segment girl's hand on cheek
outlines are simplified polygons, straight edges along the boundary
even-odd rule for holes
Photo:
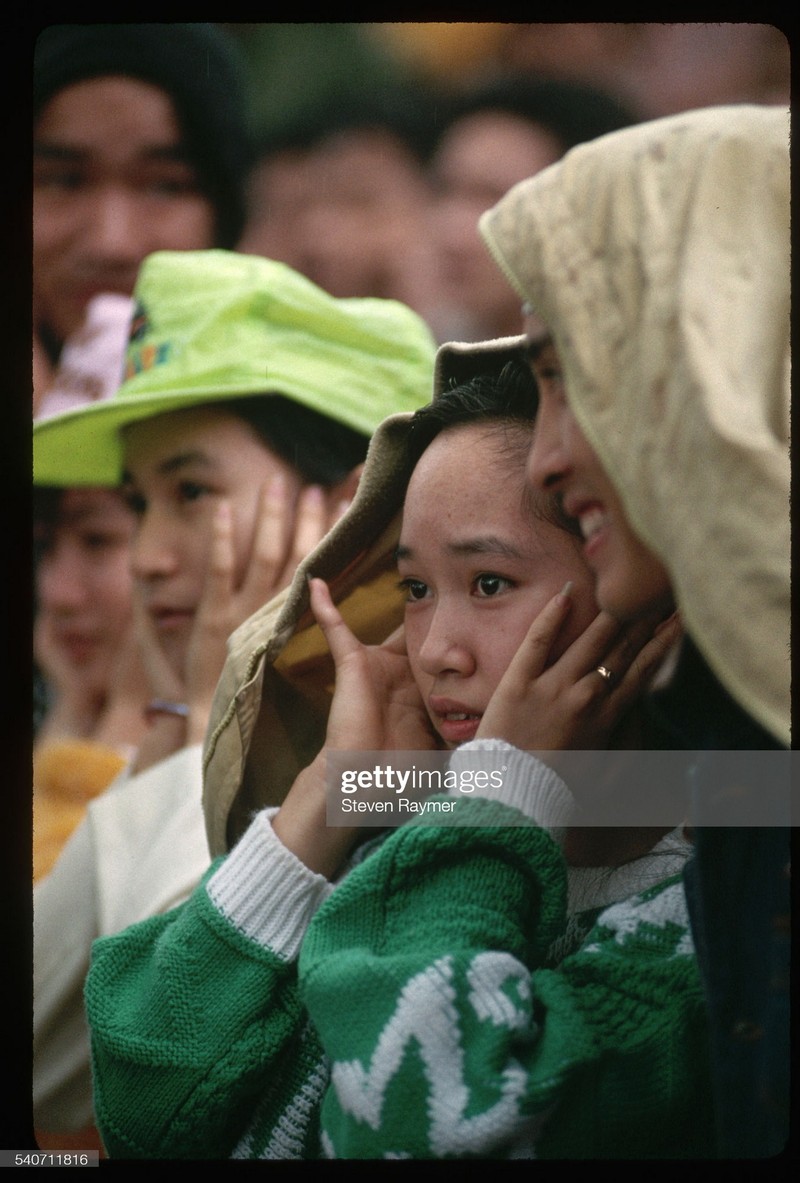
[[[351,632],[333,603],[328,587],[321,579],[311,579],[310,584],[311,607],[326,637],[336,668],[336,682],[326,737],[326,746],[341,750],[429,750],[437,747],[424,704],[413,677],[407,656],[402,626],[380,645],[364,646]]]
[[[171,683],[174,701],[184,701],[189,709],[186,742],[200,742],[204,738],[213,698],[227,655],[227,642],[232,632],[290,582],[298,561],[319,542],[327,527],[329,514],[321,488],[313,486],[304,490],[294,508],[285,477],[279,476],[264,486],[260,493],[251,551],[239,587],[236,586],[236,550],[235,525],[232,504],[224,498],[216,505],[211,529],[208,566],[187,649],[185,668],[180,678],[155,656],[159,641],[150,631],[151,668],[158,670],[158,683],[164,690]],[[167,697],[159,691],[154,697]]]
[[[147,690],[146,700],[159,699],[174,702],[184,701],[185,689],[183,677],[173,668],[165,653],[155,624],[144,603],[141,588],[134,582],[132,593],[133,625],[135,639],[144,673]]]
[[[54,635],[54,625],[51,613],[41,607],[37,612],[34,622],[33,639],[33,655],[43,674],[52,687],[60,694],[69,693],[71,689],[70,683],[75,680],[69,665],[56,642]],[[81,697],[80,680],[78,679],[75,688],[79,698]]]
[[[184,680],[172,667],[162,647],[155,624],[146,609],[139,588],[134,584],[132,598],[134,631],[147,686],[146,704],[158,699],[172,703],[186,703]],[[139,774],[186,745],[187,719],[175,715],[159,714],[151,719],[139,745],[131,767],[132,773]]]
[[[233,527],[230,504],[223,499],[216,508],[211,529],[209,560],[202,594],[194,616],[182,669],[176,669],[167,656],[152,618],[145,610],[140,596],[134,588],[134,618],[137,637],[149,687],[148,701],[159,699],[170,703],[185,704],[188,714],[184,717],[166,714],[155,716],[137,755],[135,770],[141,771],[185,745],[203,742],[214,694],[227,652],[227,640],[233,628],[233,586],[234,572]]]
[[[235,598],[233,607],[237,625],[284,588],[290,584],[298,565],[316,546],[341,514],[343,507],[329,508],[323,489],[318,484],[304,487],[294,503],[285,477],[277,476],[261,490],[252,550],[241,586]]]
[[[94,734],[96,740],[113,746],[126,747],[137,746],[146,732],[145,709],[151,698],[150,683],[143,659],[135,622],[133,616],[119,646],[112,671],[109,692]]]
[[[244,620],[290,582],[297,562],[296,552],[306,544],[313,545],[321,537],[323,508],[318,502],[316,492],[312,497],[306,489],[295,506],[285,477],[279,474],[261,488],[251,553],[237,597],[236,614]]]
[[[332,878],[363,832],[362,827],[327,826],[326,752],[331,751],[426,750],[436,747],[424,706],[411,674],[401,628],[391,635],[381,646],[365,646],[354,636],[334,604],[327,586],[320,578],[309,580],[312,611],[325,635],[335,663],[336,681],[328,721],[325,745],[314,761],[298,775],[273,822],[273,829],[284,845],[312,870]]]
[[[547,659],[569,611],[569,597],[562,592],[553,598],[534,622],[492,697],[477,732],[477,737],[501,738],[527,751],[605,749],[628,708],[641,696],[681,631],[676,618],[664,623],[649,619],[623,626],[601,611],[583,632],[551,666]],[[598,670],[599,666],[611,671],[611,679],[604,678]]]
[[[34,657],[50,690],[54,692],[55,701],[48,709],[37,739],[52,738],[67,735],[71,736],[90,737],[103,706],[103,696],[98,690],[93,677],[88,677],[69,662],[55,638],[53,618],[47,610],[39,609],[34,622],[33,639]]]

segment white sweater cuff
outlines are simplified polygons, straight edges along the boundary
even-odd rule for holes
[[[531,753],[519,749],[505,741],[497,739],[476,739],[460,746],[452,754],[448,765],[459,774],[459,782],[463,782],[463,773],[468,770],[479,770],[491,774],[480,779],[487,783],[488,787],[477,787],[468,795],[485,797],[500,801],[513,807],[557,838],[573,817],[574,800],[565,783],[555,771]],[[457,788],[450,790],[450,795],[465,796],[464,792]]]
[[[241,838],[207,882],[207,891],[214,904],[233,926],[257,943],[288,961],[297,956],[308,925],[313,915],[333,889],[333,885],[323,876],[312,871],[284,846],[272,829],[271,820],[277,811],[276,807],[259,811]]]

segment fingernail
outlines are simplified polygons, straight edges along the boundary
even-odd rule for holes
[[[565,584],[560,593],[560,596],[567,599],[570,598],[573,587],[573,581],[569,580]]]
[[[304,491],[303,495],[306,500],[316,505],[320,504],[324,501],[325,497],[324,491],[320,485],[309,485]]]

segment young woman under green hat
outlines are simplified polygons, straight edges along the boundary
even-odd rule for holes
[[[90,1062],[82,995],[92,939],[172,907],[190,892],[210,863],[201,810],[201,743],[230,633],[288,582],[300,557],[316,544],[352,495],[373,430],[388,412],[414,409],[428,400],[435,347],[425,323],[403,304],[379,300],[336,300],[281,263],[217,250],[158,252],[145,260],[136,285],[125,381],[104,401],[44,419],[34,425],[34,476],[37,483],[121,487],[138,517],[132,547],[139,639],[151,687],[147,731],[128,770],[90,807],[51,872],[35,890],[34,947],[34,1121],[49,1132],[79,1129],[92,1119]]]

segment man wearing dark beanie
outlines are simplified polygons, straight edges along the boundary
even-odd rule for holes
[[[242,232],[245,216],[245,183],[251,160],[247,120],[246,76],[235,44],[219,26],[209,23],[53,24],[42,31],[35,47],[33,98],[34,132],[34,237],[33,282],[35,345],[45,368],[56,363],[65,339],[80,327],[88,301],[102,290],[130,295],[143,257],[157,249],[235,248]]]

